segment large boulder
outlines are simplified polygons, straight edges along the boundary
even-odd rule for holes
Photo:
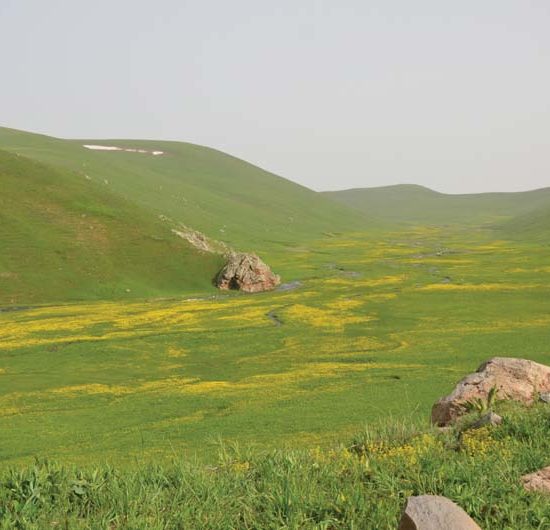
[[[226,264],[217,276],[216,282],[217,288],[228,290],[230,289],[241,290],[245,292],[258,292],[270,290],[276,287],[280,282],[280,277],[274,274],[268,266],[255,254],[243,253],[232,253],[228,255],[228,259]]]
[[[453,502],[445,497],[429,495],[423,495],[421,496],[414,496],[409,498],[399,525],[398,530],[481,530],[472,518],[461,508]]]
[[[513,358],[495,357],[482,364],[476,372],[467,376],[459,382],[451,394],[440,399],[435,403],[432,409],[432,424],[443,426],[450,424],[465,412],[465,403],[472,400],[479,399],[485,400],[493,386],[497,389],[496,397],[501,400],[505,399],[519,401],[530,405],[539,393],[550,392],[550,367],[529,360]]]

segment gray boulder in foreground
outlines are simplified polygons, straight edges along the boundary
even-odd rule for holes
[[[272,290],[280,283],[280,277],[274,274],[268,266],[255,254],[243,253],[230,253],[227,258],[227,262],[216,278],[216,284],[218,288],[225,290],[233,289],[251,293]]]
[[[421,496],[414,496],[409,498],[399,525],[398,530],[481,530],[472,518],[461,508],[453,502],[445,497],[429,495],[423,495]]]
[[[435,403],[432,409],[432,424],[443,426],[450,424],[465,412],[464,406],[465,402],[476,399],[486,399],[492,387],[497,387],[497,399],[503,399],[519,401],[530,405],[540,393],[550,392],[550,367],[529,360],[513,358],[495,357],[482,364],[476,372],[467,376],[459,382],[451,394],[442,398]]]

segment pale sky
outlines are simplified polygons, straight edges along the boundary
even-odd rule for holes
[[[317,190],[413,183],[448,192],[509,191],[550,186],[550,1],[546,0],[119,0],[0,0],[0,125],[69,138],[140,138],[181,140],[215,147]]]

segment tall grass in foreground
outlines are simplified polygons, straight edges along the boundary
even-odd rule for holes
[[[524,492],[520,482],[521,475],[550,464],[550,407],[541,405],[528,410],[508,406],[503,425],[475,430],[439,432],[396,423],[386,428],[361,434],[348,445],[328,450],[278,451],[262,454],[243,451],[237,447],[221,446],[218,465],[211,467],[177,461],[165,466],[147,466],[126,470],[108,466],[82,469],[45,462],[0,472],[0,529],[84,528],[173,529],[183,528],[220,529],[395,529],[406,497],[417,494],[440,494],[455,500],[485,529],[550,529],[550,500],[542,495]]]

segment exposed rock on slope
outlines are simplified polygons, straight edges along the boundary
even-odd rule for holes
[[[246,292],[258,292],[270,290],[276,287],[280,282],[280,277],[274,274],[268,266],[255,254],[243,253],[229,253],[227,263],[217,276],[216,283],[218,288],[226,290],[232,289],[239,290]]]
[[[465,412],[464,405],[467,401],[478,399],[486,399],[492,387],[497,387],[497,399],[508,399],[530,404],[538,394],[550,391],[550,367],[524,359],[495,357],[482,364],[476,372],[467,376],[459,382],[451,394],[438,400],[432,408],[432,423],[442,426],[448,425]]]
[[[187,226],[182,223],[178,223],[176,228],[171,229],[172,233],[185,240],[199,250],[210,253],[222,254],[233,251],[226,243],[209,238],[204,234]],[[174,224],[174,222],[168,217],[164,215],[160,215],[159,217],[162,221]]]

